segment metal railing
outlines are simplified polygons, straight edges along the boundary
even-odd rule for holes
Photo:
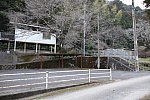
[[[131,71],[135,71],[135,68],[130,65],[131,64],[127,62],[128,64],[123,63],[120,58],[120,61],[112,57],[111,58],[111,59],[119,63]]]
[[[101,52],[101,56],[108,57],[119,57],[127,61],[131,61],[135,59],[133,52],[134,51],[120,49],[105,49],[107,50],[102,50]]]
[[[43,89],[47,89],[51,87],[50,83],[58,83],[58,84],[62,82],[67,82],[79,80],[85,80],[85,83],[90,83],[92,79],[109,78],[111,81],[112,79],[112,73],[111,69],[90,69],[88,70],[74,70],[58,71],[51,71],[41,72],[29,73],[25,73],[9,74],[0,74],[0,90],[2,89],[6,89],[20,87],[32,86],[39,85],[45,85],[45,88]],[[29,81],[32,83],[25,84],[24,80],[25,81]],[[41,80],[40,82],[31,82],[34,80],[34,81]],[[23,81],[22,84],[17,84],[21,82],[19,81]],[[11,82],[15,82],[12,86]],[[12,77],[12,79],[9,78]],[[20,77],[22,78],[17,78]],[[29,77],[26,77],[27,76]]]

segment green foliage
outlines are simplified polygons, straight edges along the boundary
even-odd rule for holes
[[[1,18],[0,23],[0,30],[1,32],[6,31],[8,31],[9,27],[8,25],[9,21],[9,18],[8,18],[6,13],[10,11],[23,11],[24,7],[25,9],[25,4],[23,0],[0,0],[0,20]]]
[[[38,22],[39,25],[49,27],[53,30],[57,29],[62,31],[61,32],[62,35],[63,33],[63,38],[59,40],[63,41],[65,41],[70,45],[66,47],[74,48],[77,46],[82,47],[83,41],[83,36],[84,8],[84,1],[80,0],[53,0],[55,1],[49,0],[25,0],[26,1],[24,4],[24,0],[4,0],[0,0],[0,18],[3,20],[0,20],[0,31],[6,31],[8,28],[9,19],[7,18],[7,14],[9,11],[24,12],[25,12],[24,15],[28,17],[23,18],[24,21],[24,19],[31,24],[34,24]],[[111,28],[121,26],[122,30],[124,30],[132,27],[132,21],[131,10],[130,6],[125,5],[119,0],[115,0],[110,2],[112,3],[107,3],[106,0],[88,0],[86,7],[86,38],[88,42],[85,44],[87,44],[86,49],[91,50],[97,47],[96,45],[97,35],[97,18],[98,12],[100,15],[100,34],[106,33],[106,34],[111,32]],[[105,34],[105,40],[104,44],[117,48],[133,48],[133,41],[127,36],[121,34],[125,34],[122,32],[118,32],[118,33],[114,31],[114,32],[106,36]],[[54,31],[50,31],[53,33],[60,33],[60,32]],[[119,37],[120,33],[123,37]],[[110,36],[111,34],[115,34],[111,37]]]
[[[93,9],[95,13],[100,13],[102,10],[105,3],[106,5],[106,0],[95,0],[93,3]]]
[[[0,32],[4,32],[7,31],[8,27],[9,20],[6,15],[7,14],[5,14],[1,12],[0,13]]]
[[[123,18],[123,14],[122,10],[119,10],[115,16],[115,20],[118,25],[122,25],[121,24]]]
[[[100,13],[100,16],[107,21],[115,22],[116,27],[117,25],[121,25],[123,29],[131,28],[132,26],[132,18],[129,14],[129,11],[125,10],[127,8],[124,8],[122,1],[118,0],[115,0],[113,1],[109,4],[107,4],[105,0],[99,1],[100,0],[95,0],[93,4],[94,13],[96,13],[94,14]]]
[[[114,0],[113,2],[112,0],[112,4],[117,6],[117,7],[119,10],[124,9],[123,6],[123,5],[122,1],[118,0]]]
[[[93,45],[92,41],[88,41],[86,47],[87,50],[93,50],[94,48],[94,43]]]
[[[24,0],[1,0],[0,3],[0,11],[6,11],[4,12],[12,10],[15,11],[24,11],[22,10],[26,7],[25,6]]]
[[[132,18],[126,14],[124,14],[122,18],[121,25],[123,29],[127,29],[132,27]]]
[[[123,8],[122,4],[123,6],[123,3],[119,0],[115,0],[112,2],[111,9],[112,7],[111,11],[112,17],[114,17],[116,25],[121,25],[123,29],[131,28],[132,26],[132,18],[129,14],[128,11],[124,10],[127,8]]]
[[[145,0],[143,1],[146,5],[144,6],[148,8],[149,6],[150,8],[150,0]],[[150,9],[146,9],[147,16],[149,21],[150,21]]]
[[[113,5],[111,11],[113,15],[116,15],[118,11],[118,7],[115,5],[117,4]]]
[[[104,4],[102,12],[104,18],[110,19],[111,17],[111,13],[110,6],[108,4]]]
[[[150,9],[146,9],[145,11],[147,14],[147,18],[149,21],[150,23]]]
[[[149,7],[150,7],[150,0],[146,0],[142,1],[147,5],[144,6]]]

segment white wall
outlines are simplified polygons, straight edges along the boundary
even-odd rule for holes
[[[19,42],[26,42],[33,43],[48,44],[56,44],[56,35],[54,34],[51,35],[51,39],[43,39],[43,33],[42,33],[39,31],[32,31],[20,29],[15,29],[15,40]]]

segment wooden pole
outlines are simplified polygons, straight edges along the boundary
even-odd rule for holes
[[[60,62],[61,64],[60,54],[59,56],[59,68],[61,68],[61,67],[60,64],[61,65]]]
[[[63,57],[63,53],[62,56],[62,68],[64,67],[63,63],[64,65]]]
[[[83,68],[83,60],[82,62],[83,58],[81,54],[81,68]]]
[[[78,67],[77,64],[78,66],[77,55],[76,58],[76,66],[74,67]]]

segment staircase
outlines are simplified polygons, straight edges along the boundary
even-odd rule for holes
[[[135,68],[133,63],[131,63],[135,61],[134,60],[133,52],[128,50],[118,49],[105,49],[107,50],[103,50],[101,54],[103,57],[108,57],[109,61],[108,63],[109,67],[113,68],[111,69],[124,70],[131,71],[135,71]]]
[[[135,69],[134,65],[129,62],[128,62],[125,60],[118,57],[109,57],[109,66],[113,69],[127,71],[135,71]]]

